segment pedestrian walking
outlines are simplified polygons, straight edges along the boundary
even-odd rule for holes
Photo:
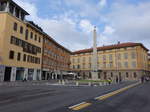
[[[119,80],[117,76],[116,78],[116,82],[117,84]]]
[[[111,78],[108,78],[108,84],[110,85],[112,81]]]
[[[144,76],[141,77],[141,82],[144,83]]]

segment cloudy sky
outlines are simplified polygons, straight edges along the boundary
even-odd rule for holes
[[[118,41],[123,42],[139,42],[144,44],[148,48],[150,48],[150,0],[13,0],[16,2],[27,11],[31,14],[27,18],[28,20],[32,20],[44,29],[44,31],[56,40],[56,41],[72,51],[92,47],[92,31],[94,26],[97,26],[98,46],[113,44],[116,44]]]

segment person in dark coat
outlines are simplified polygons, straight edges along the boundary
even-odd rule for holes
[[[118,77],[116,77],[116,83],[120,82],[119,81]]]
[[[141,77],[141,82],[144,83],[144,76]]]

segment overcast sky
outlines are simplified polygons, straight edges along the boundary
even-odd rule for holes
[[[106,45],[115,44],[119,41],[121,42],[138,42],[143,43],[149,50],[150,46],[150,0],[13,0],[16,2],[27,11],[31,14],[26,18],[33,21],[43,28],[45,32],[49,34],[52,37],[59,43],[72,51],[92,47],[92,31],[94,26],[97,26],[98,46]]]

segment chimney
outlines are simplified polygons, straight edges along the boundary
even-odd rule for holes
[[[118,41],[118,44],[120,44],[120,41]]]

